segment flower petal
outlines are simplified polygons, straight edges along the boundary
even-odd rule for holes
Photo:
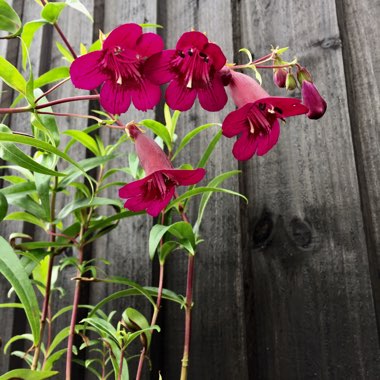
[[[185,186],[192,185],[197,183],[202,180],[205,175],[206,171],[205,169],[201,168],[196,168],[198,169],[186,170],[179,169],[167,170],[162,170],[163,173],[167,173],[169,177],[171,177],[179,184],[177,185]]]
[[[204,49],[203,48],[203,53],[204,53],[210,57],[211,63],[217,71],[218,71],[223,68],[227,60],[224,54],[219,46],[213,43],[208,43]]]
[[[148,57],[156,53],[158,53],[162,51],[164,47],[164,44],[162,38],[158,35],[154,33],[145,33],[141,35],[137,41],[136,47],[136,51],[138,52],[141,57]]]
[[[131,101],[131,93],[126,87],[113,82],[109,80],[104,83],[104,84],[101,90],[100,95],[100,103],[103,108],[107,111],[113,114],[119,114],[123,113],[127,111],[130,105]]]
[[[119,190],[119,197],[125,199],[140,195],[144,193],[143,185],[150,179],[150,175],[142,179],[131,182],[125,185],[121,188]]]
[[[134,106],[139,110],[143,111],[147,111],[148,109],[152,109],[159,103],[161,96],[161,91],[159,86],[151,83],[149,80],[144,80],[139,88],[135,88],[130,90],[130,92]]]
[[[192,32],[187,32],[182,35],[178,41],[176,47],[177,50],[184,50],[192,47],[197,48],[201,51],[207,43],[208,45],[208,38],[203,33],[196,31],[190,31]]]
[[[137,40],[138,40],[142,33],[142,27],[137,24],[131,23],[127,23],[129,24],[124,24],[114,29],[108,36],[104,42],[103,49],[112,49],[115,47],[127,48],[131,49],[135,48]]]
[[[258,102],[267,103],[274,107],[274,110],[279,118],[283,118],[288,117],[299,115],[307,113],[309,109],[301,103],[301,99],[294,98],[280,97],[270,97],[266,98],[263,98]]]
[[[280,126],[278,120],[276,120],[272,126],[272,128],[269,134],[268,135],[264,135],[258,138],[257,143],[257,156],[261,156],[265,154],[270,150],[272,149],[274,145],[278,142],[278,140],[280,133]]]
[[[170,108],[174,110],[185,111],[190,109],[194,103],[196,96],[196,90],[192,88],[188,88],[184,85],[181,84],[174,79],[169,85],[166,91],[166,101]]]
[[[216,74],[211,83],[206,88],[198,89],[198,93],[199,101],[202,107],[206,110],[212,112],[220,111],[226,105],[228,98],[220,76]]]
[[[233,100],[237,107],[241,107],[250,102],[254,102],[259,99],[269,97],[269,95],[260,85],[255,79],[245,74],[241,73],[231,70],[231,78],[229,88]]]
[[[100,67],[99,62],[103,59],[104,52],[100,51],[95,51],[84,55],[74,60],[70,68],[70,73],[71,79],[75,87],[82,89],[91,90],[96,88],[106,80],[108,79],[107,75],[100,71]]]
[[[158,216],[161,211],[165,208],[172,198],[174,194],[175,190],[174,186],[168,190],[168,192],[164,198],[159,200],[152,200],[148,205],[146,209],[146,212],[150,215],[154,217]]]
[[[228,114],[224,120],[222,126],[222,132],[224,136],[230,138],[239,134],[245,131],[249,130],[249,126],[247,123],[247,114],[253,103],[248,103],[243,107]]]
[[[232,152],[235,158],[239,160],[247,160],[251,158],[255,153],[257,149],[258,142],[256,136],[248,131],[247,132],[243,132],[242,134],[234,144]]]
[[[144,74],[154,83],[159,84],[163,84],[168,82],[174,78],[174,73],[170,71],[170,61],[174,58],[175,50],[165,50],[160,53],[155,54],[148,58],[145,63],[143,70]]]

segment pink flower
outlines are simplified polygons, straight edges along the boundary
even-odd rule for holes
[[[306,116],[311,119],[318,119],[322,117],[326,111],[327,105],[325,101],[319,93],[317,89],[313,83],[307,80],[303,80],[301,90],[303,102],[309,109],[309,111]]]
[[[283,97],[270,97],[253,78],[243,74],[231,71],[232,76],[230,86],[231,94],[235,102],[239,109],[228,114],[223,122],[222,127],[223,135],[230,138],[239,135],[239,137],[235,143],[233,149],[233,154],[236,159],[241,160],[249,160],[255,153],[260,156],[266,154],[277,142],[279,137],[280,131],[279,119],[302,114],[308,113],[308,108],[302,104],[300,99],[287,98]]]
[[[135,141],[135,148],[141,164],[145,171],[146,175],[144,178],[130,183],[126,185],[119,190],[119,197],[127,199],[124,206],[134,212],[146,210],[147,213],[155,217],[163,210],[173,197],[176,186],[186,186],[195,184],[202,180],[205,174],[205,169],[201,168],[189,170],[174,169],[170,161],[166,155],[153,139],[142,133],[137,127],[133,126],[129,128],[130,135]]]
[[[154,83],[159,84],[170,83],[166,91],[166,102],[173,109],[185,111],[191,108],[197,96],[201,105],[205,110],[212,111],[219,111],[224,107],[227,101],[227,96],[221,78],[220,71],[226,63],[226,58],[218,45],[209,42],[206,36],[202,33],[194,31],[184,33],[178,41],[175,50],[166,50],[160,53],[154,55],[147,60],[146,73],[149,79]]]
[[[152,55],[163,50],[163,43],[161,37],[153,33],[142,33],[142,28],[136,24],[124,24],[113,30],[104,41],[102,50],[88,53],[76,59],[72,64],[70,68],[71,79],[75,87],[88,90],[92,90],[103,84],[100,94],[100,103],[105,110],[114,114],[120,114],[127,111],[132,100],[136,108],[143,111],[153,108],[160,100],[160,88],[146,77],[144,70],[146,59]]]

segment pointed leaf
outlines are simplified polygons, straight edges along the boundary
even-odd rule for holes
[[[4,37],[7,38],[12,37],[18,35],[22,25],[21,21],[18,15],[10,5],[4,0],[0,0],[0,30],[7,31],[12,35]]]
[[[0,56],[0,78],[9,86],[24,95],[26,94],[26,81],[17,69],[17,68],[4,58]]]
[[[32,332],[35,344],[37,343],[40,337],[39,307],[35,292],[28,276],[21,264],[20,261],[10,245],[8,244],[6,240],[0,237],[0,272],[8,281],[14,289],[24,307],[25,312]]]
[[[41,17],[48,21],[48,22],[53,24],[58,20],[61,13],[66,6],[66,3],[58,2],[54,3],[47,3],[42,10],[41,15]]]
[[[58,372],[56,371],[35,371],[28,369],[14,369],[16,370],[12,370],[1,376],[0,375],[0,380],[11,380],[18,379],[39,380],[44,380],[52,377],[53,376],[58,374]]]

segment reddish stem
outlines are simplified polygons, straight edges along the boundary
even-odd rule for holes
[[[187,372],[189,360],[190,345],[191,331],[191,320],[192,298],[193,292],[194,270],[194,260],[196,256],[189,254],[188,262],[187,285],[186,291],[185,318],[185,327],[184,348],[182,362],[181,375],[180,380],[187,380]]]
[[[59,104],[77,101],[86,100],[96,100],[100,98],[100,95],[84,95],[82,96],[76,96],[64,98],[45,103],[46,104],[37,105],[35,108],[36,110],[48,107]]]
[[[38,97],[35,101],[35,103],[36,103],[44,97],[45,97],[52,92],[58,88],[69,80],[70,80],[70,77],[61,81],[55,85]]]
[[[122,378],[123,363],[124,355],[124,350],[121,350],[119,366],[119,369],[118,380],[121,380]]]
[[[81,280],[76,280],[75,290],[74,293],[73,306],[69,333],[67,346],[66,369],[66,380],[71,380],[71,370],[73,350],[72,349],[74,340],[75,332],[75,327],[77,318],[78,308],[80,297],[80,288]],[[78,254],[79,266],[83,263],[84,254],[84,250],[82,246],[78,248]],[[76,276],[80,278],[81,274],[79,270]]]
[[[155,325],[156,323],[159,312],[162,299],[163,286],[164,276],[164,263],[160,263],[159,283],[156,303],[150,325],[151,326]],[[144,360],[146,352],[146,347],[144,346],[141,352],[139,360],[138,367],[135,380],[139,380],[141,379]]]
[[[55,28],[59,34],[66,46],[68,48],[74,59],[77,58],[77,55],[61,29],[57,23],[56,22],[53,24]]]

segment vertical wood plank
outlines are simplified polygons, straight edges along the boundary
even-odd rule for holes
[[[207,207],[205,221],[200,233],[205,240],[199,247],[199,251],[195,258],[195,288],[189,374],[189,379],[247,379],[242,303],[240,227],[239,222],[239,201],[235,198],[219,194],[214,196]],[[206,32],[209,39],[221,47],[230,62],[233,57],[231,12],[230,1],[167,1],[162,4],[160,23],[164,26],[164,34],[167,48],[173,48],[182,33],[193,29]],[[179,377],[183,347],[184,321],[184,312],[176,305],[165,303],[163,309],[163,327],[162,358],[164,366],[158,366],[164,379],[175,379]],[[177,133],[181,136],[198,126],[208,122],[221,122],[223,118],[234,106],[230,103],[225,110],[213,114],[203,111],[197,102],[191,111],[185,112],[180,116]],[[183,252],[173,254],[168,263],[165,287],[185,295],[187,265],[187,259]],[[207,178],[201,183],[206,185],[209,180],[221,172],[237,169],[237,164],[228,152],[228,141],[222,139],[214,153],[207,167]],[[192,146],[177,158],[174,166],[179,166],[186,161],[195,166],[217,129],[213,129],[194,140]],[[225,186],[238,191],[238,179],[234,178]],[[193,222],[196,217],[195,208],[189,213]]]
[[[363,226],[347,102],[341,46],[334,2],[323,0],[299,3],[278,0],[260,2],[241,1],[236,3],[241,16],[241,43],[259,55],[266,53],[271,44],[291,47],[301,62],[314,72],[318,87],[327,100],[328,110],[324,118],[317,122],[300,118],[289,121],[282,129],[279,143],[272,152],[261,158],[255,157],[245,165],[244,186],[252,202],[244,219],[244,251],[246,255],[246,283],[250,291],[246,300],[247,320],[251,327],[247,340],[250,344],[250,376],[260,379],[351,378],[360,379],[377,378],[379,371],[379,347]],[[266,82],[266,86],[275,93],[273,87]]]
[[[380,103],[380,73],[378,64],[380,57],[380,50],[373,48],[380,37],[380,29],[378,21],[380,16],[380,4],[374,4],[370,1],[364,1],[358,2],[337,0],[338,20],[342,38],[343,56],[348,95],[348,108],[350,117],[361,196],[362,209],[368,249],[372,283],[374,295],[378,330],[380,325],[380,279],[379,275],[380,263],[380,158],[378,153],[380,141],[380,115],[377,111]]]
[[[151,284],[151,276],[152,272],[151,263],[149,259],[147,242],[152,221],[149,216],[144,215],[120,221],[118,227],[95,243],[93,249],[95,258],[107,258],[112,264],[103,268],[108,275],[124,276],[144,286]],[[104,2],[104,9],[99,8],[104,14],[102,30],[107,33],[118,26],[125,23],[157,23],[156,8],[156,1],[141,1],[135,0],[127,2],[120,0],[109,2]],[[121,313],[128,307],[134,307],[144,314],[149,321],[151,317],[151,309],[146,300],[141,297],[128,297],[113,301],[103,308],[106,313],[116,309],[117,313],[113,320],[116,324],[117,319],[121,317]],[[95,303],[123,287],[115,285],[94,284],[91,289],[91,302]],[[119,118],[126,124],[133,120],[137,121],[148,118],[154,118],[154,111],[142,112],[135,109],[132,103],[129,110]],[[111,162],[109,167],[128,167],[128,153],[134,150],[132,142],[125,142],[121,150],[126,153]],[[112,144],[116,142],[124,131],[104,128],[100,132],[105,145]],[[101,196],[118,199],[118,188],[113,187],[104,191]],[[120,173],[112,176],[112,181],[121,181],[128,182],[132,180],[124,174]],[[129,363],[130,377],[134,379],[138,358]],[[135,354],[139,353],[140,348],[137,344]],[[145,371],[143,378],[147,378],[149,371]]]

